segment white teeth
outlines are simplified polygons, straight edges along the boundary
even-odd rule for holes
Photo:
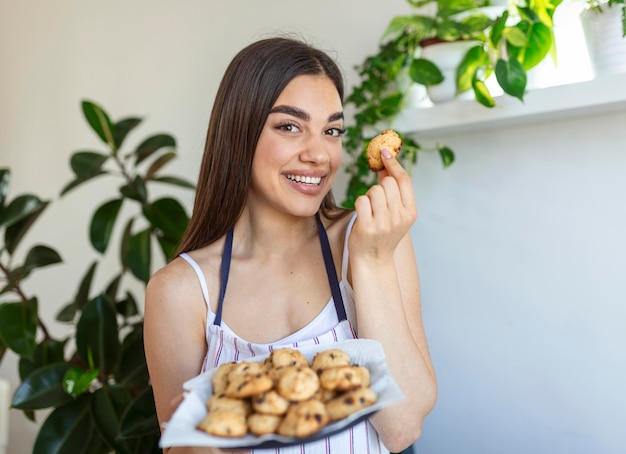
[[[287,175],[287,178],[293,181],[300,183],[310,184],[315,185],[319,185],[321,181],[321,177],[313,177],[307,176],[293,175],[289,174],[291,175]]]

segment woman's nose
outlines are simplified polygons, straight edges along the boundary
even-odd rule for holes
[[[309,162],[319,164],[327,163],[330,159],[330,149],[329,151],[328,146],[323,137],[316,137],[311,137],[306,142],[300,154],[300,159],[304,162]]]

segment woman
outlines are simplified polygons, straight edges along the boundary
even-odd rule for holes
[[[338,67],[328,55],[298,40],[275,38],[258,41],[243,49],[228,66],[214,102],[198,184],[193,214],[177,258],[155,274],[147,287],[145,317],[145,349],[160,423],[168,422],[179,400],[183,382],[216,365],[267,352],[276,347],[336,342],[356,336],[381,341],[393,376],[405,394],[405,400],[379,412],[351,430],[304,446],[307,452],[399,452],[418,439],[423,421],[436,401],[436,381],[421,320],[418,275],[409,229],[417,217],[410,176],[388,152],[384,152],[385,169],[379,173],[379,183],[356,201],[354,213],[336,207],[330,189],[342,162],[343,82]],[[168,452],[222,452],[218,450],[186,450],[174,448]],[[298,446],[280,452],[302,452]]]

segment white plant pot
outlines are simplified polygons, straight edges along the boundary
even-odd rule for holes
[[[581,22],[587,46],[590,62],[595,76],[600,76],[626,72],[626,38],[622,37],[621,9],[621,5],[613,6],[604,5],[602,14],[592,10],[583,10],[580,15]]]
[[[443,103],[457,98],[456,93],[456,69],[466,53],[470,48],[481,44],[479,41],[472,40],[468,41],[462,41],[446,42],[429,45],[423,48],[421,54],[422,58],[432,61],[442,72],[444,79],[442,83],[428,87],[428,96],[433,103]],[[472,92],[468,92],[469,94],[462,97],[472,96]]]

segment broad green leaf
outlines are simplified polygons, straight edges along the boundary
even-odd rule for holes
[[[483,65],[487,56],[486,52],[480,44],[469,49],[457,67],[456,72],[456,76],[457,94],[467,91],[472,87],[472,82],[479,67]]]
[[[3,340],[1,336],[0,337],[0,361],[1,361],[4,355],[7,350],[7,347]]]
[[[0,218],[2,218],[1,214],[4,207],[4,204],[7,197],[10,184],[10,170],[7,168],[0,168]]]
[[[524,69],[528,70],[534,67],[542,61],[548,55],[553,43],[553,33],[551,29],[542,23],[534,23],[531,28],[528,40],[528,46],[525,51],[523,62]]]
[[[81,103],[84,116],[88,123],[104,143],[108,145],[111,150],[115,150],[113,126],[107,113],[98,105],[90,101],[85,100]]]
[[[176,141],[171,135],[165,134],[158,134],[150,137],[143,141],[137,148],[134,153],[135,155],[135,165],[140,163],[157,151],[163,148],[172,148],[176,146]]]
[[[23,238],[47,206],[49,202],[42,202],[44,203],[38,204],[34,210],[29,212],[29,214],[8,226],[5,231],[5,246],[9,254],[13,254]]]
[[[48,204],[34,195],[28,194],[18,196],[14,199],[4,208],[0,214],[0,228],[12,225],[38,212]]]
[[[504,92],[523,101],[523,97],[525,92],[526,82],[526,73],[521,63],[514,59],[506,61],[502,59],[499,59],[496,64],[495,71],[496,77],[499,84],[502,88]]]
[[[122,205],[123,199],[114,199],[106,202],[99,207],[95,212],[91,220],[90,229],[90,240],[93,247],[99,252],[103,254],[107,249],[116,220]]]
[[[122,270],[125,272],[128,268],[127,255],[128,257],[128,248],[131,236],[132,236],[132,230],[134,223],[134,218],[130,218],[125,226],[124,231],[121,238],[120,251],[120,262],[122,266]]]
[[[60,341],[53,339],[44,339],[36,346],[33,359],[21,357],[19,363],[19,371],[20,379],[23,381],[34,371],[48,365],[55,363],[59,363],[64,361],[64,350],[67,340]]]
[[[167,152],[160,156],[151,164],[146,173],[145,178],[146,180],[150,180],[159,170],[176,157],[176,152]]]
[[[30,373],[17,389],[13,397],[12,406],[19,409],[34,410],[52,407],[57,407],[72,400],[72,397],[64,392],[62,382],[64,374],[72,366],[64,362],[62,363],[53,363],[38,369]]]
[[[73,322],[77,312],[77,308],[76,304],[73,300],[72,302],[68,303],[59,310],[56,315],[55,319],[60,322]]]
[[[135,327],[123,340],[121,357],[118,366],[115,371],[115,377],[117,382],[128,388],[133,388],[139,385],[147,385],[149,381],[148,369],[146,364],[143,340],[143,324]]]
[[[528,44],[526,33],[517,27],[506,27],[503,31],[503,35],[507,43],[515,47],[521,48],[525,48]]]
[[[453,152],[449,147],[445,146],[438,145],[437,148],[441,158],[444,168],[450,166],[454,161],[455,157]]]
[[[118,337],[118,326],[115,312],[111,304],[100,294],[85,305],[77,325],[76,334],[76,345],[78,354],[86,364],[90,364],[90,354],[92,354],[95,365],[102,373],[107,374],[114,368],[119,357],[120,349],[120,343]]]
[[[113,278],[107,287],[104,294],[112,300],[114,300],[117,298],[117,294],[121,281],[123,274],[123,272]]]
[[[125,197],[138,201],[142,203],[146,201],[148,197],[147,190],[144,180],[140,176],[136,176],[134,180],[129,184],[124,185],[120,189],[121,194]]]
[[[121,120],[114,124],[113,131],[114,129],[114,142],[117,149],[120,149],[127,135],[136,127],[140,124],[142,120],[141,118],[132,117]]]
[[[55,409],[44,422],[38,433],[33,450],[33,454],[86,454],[86,450],[90,443],[94,428],[90,412],[90,395],[83,395],[76,400]]]
[[[89,299],[89,295],[91,290],[91,286],[95,273],[98,262],[97,260],[90,265],[80,282],[79,287],[73,301],[70,302],[57,313],[56,320],[64,322],[72,322],[77,312],[82,309]]]
[[[87,391],[94,380],[99,376],[99,369],[91,370],[87,370],[77,367],[72,367],[67,370],[63,377],[63,388],[65,392],[75,398]]]
[[[125,250],[125,258],[129,268],[133,275],[145,283],[147,283],[150,277],[151,255],[150,229],[146,229],[128,238]]]
[[[169,263],[176,255],[177,250],[180,243],[180,238],[176,239],[166,236],[158,236],[157,240],[166,263]]]
[[[120,424],[120,438],[131,438],[160,432],[158,421],[156,417],[156,413],[152,389],[151,387],[147,387],[141,394],[139,394],[127,408],[122,417]]]
[[[436,85],[440,83],[444,80],[444,76],[436,65],[428,60],[420,58],[413,60],[409,69],[409,75],[414,82],[427,86]]]
[[[161,231],[165,235],[176,239],[180,239],[188,225],[189,219],[182,205],[174,198],[167,197],[159,199],[144,207],[143,214],[153,227]]]
[[[131,402],[131,396],[123,386],[106,384],[102,387],[94,392],[91,401],[91,414],[96,428],[111,449],[122,453],[129,452],[124,442],[118,439],[119,433],[119,422],[125,410]]]
[[[77,178],[77,179],[85,181],[93,177],[103,173],[102,168],[103,164],[109,159],[109,155],[91,151],[80,151],[73,154],[70,159],[70,165]]]
[[[23,267],[30,270],[60,263],[62,260],[59,254],[52,248],[42,245],[36,245],[31,248],[26,257]]]
[[[126,298],[121,300],[116,303],[116,309],[117,313],[121,315],[125,318],[131,317],[139,314],[139,311],[137,303],[133,295],[126,291]]]
[[[485,83],[481,80],[475,79],[472,84],[476,100],[481,104],[485,106],[490,108],[495,106],[495,101],[491,95]]]
[[[504,31],[509,14],[509,12],[505,10],[501,16],[497,18],[492,27],[489,34],[489,39],[493,48],[498,48]]]
[[[0,305],[0,336],[8,347],[17,354],[28,358],[32,358],[35,350],[38,319],[36,298],[33,298],[27,302],[14,302],[4,303]]]
[[[159,182],[173,185],[183,187],[183,188],[194,189],[196,188],[195,184],[181,178],[174,176],[160,176],[151,178],[151,181],[155,182]]]

